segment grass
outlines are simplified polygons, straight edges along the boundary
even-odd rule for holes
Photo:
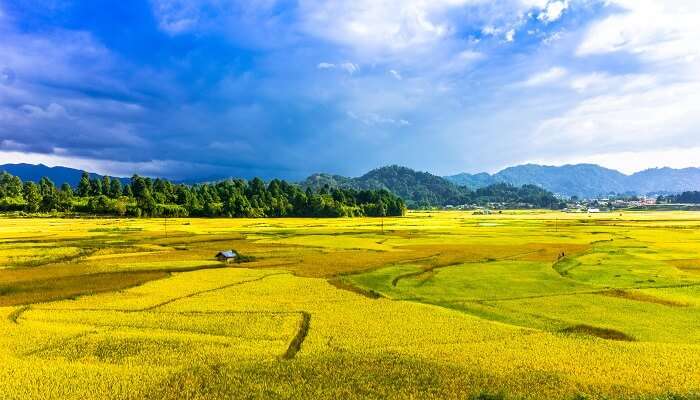
[[[511,211],[482,217],[460,212],[414,212],[403,218],[385,218],[384,233],[376,219],[169,219],[167,238],[161,220],[103,219],[0,219],[0,391],[4,398],[91,399],[96,392],[117,399],[166,398],[250,398],[619,399],[696,399],[700,393],[700,277],[697,267],[700,250],[700,214],[691,212],[639,212],[585,217],[563,213]],[[249,257],[245,264],[224,264],[212,259],[218,251],[231,248]]]

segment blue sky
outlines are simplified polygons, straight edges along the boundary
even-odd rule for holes
[[[592,162],[630,172],[656,166],[700,166],[700,25],[700,5],[697,1],[613,0],[295,0],[161,0],[143,1],[0,0],[0,161],[64,165],[118,175],[138,173],[184,179],[230,176],[298,179],[320,171],[356,176],[380,165],[399,164],[439,174],[488,171],[526,162],[553,164]]]

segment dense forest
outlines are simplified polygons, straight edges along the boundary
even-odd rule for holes
[[[690,204],[700,204],[700,191],[689,191],[676,195],[660,196],[657,201],[659,203]]]
[[[376,169],[358,178],[349,178],[336,175],[320,174],[312,175],[302,183],[303,187],[317,189],[325,187],[364,190],[387,190],[404,199],[410,208],[429,208],[438,206],[470,204],[475,205],[487,205],[493,203],[502,203],[514,208],[525,207],[552,208],[561,208],[563,203],[550,192],[535,185],[525,185],[517,187],[506,183],[497,183],[475,190],[471,190],[464,186],[459,186],[441,177],[425,172],[420,172],[404,167],[394,165]]]
[[[217,183],[192,185],[176,184],[164,179],[153,179],[134,175],[129,184],[123,184],[121,180],[108,177],[95,178],[84,172],[76,188],[66,183],[57,188],[51,180],[44,177],[37,183],[23,180],[4,171],[0,176],[0,211],[83,213],[135,217],[155,217],[159,216],[178,217],[192,216],[213,217],[332,217],[355,216],[399,216],[405,213],[406,207],[403,200],[386,190],[362,190],[322,187],[316,190],[309,188],[304,190],[297,185],[275,179],[267,183],[257,178],[248,181],[239,179],[222,181]]]

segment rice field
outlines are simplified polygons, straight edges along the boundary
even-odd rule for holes
[[[4,399],[226,399],[233,398],[350,399],[700,399],[700,212],[619,213],[595,215],[516,211],[482,216],[456,212],[413,212],[402,218],[368,219],[0,219],[0,396]],[[228,264],[215,261],[215,253],[231,248],[246,256],[248,262]]]

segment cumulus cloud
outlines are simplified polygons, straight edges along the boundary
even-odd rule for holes
[[[700,41],[700,3],[692,0],[680,0],[672,2],[663,2],[651,0],[609,0],[614,4],[624,9],[623,13],[616,13],[592,25],[577,50],[577,54],[584,56],[594,54],[602,54],[625,51],[649,61],[666,62],[672,61],[694,62],[700,54],[700,49],[697,45]]]
[[[699,51],[700,27],[696,22],[700,16],[700,4],[694,1],[664,2],[640,0],[611,0],[610,4],[623,9],[591,24],[575,49],[575,54],[583,63],[589,57],[603,54],[616,56],[628,60],[627,65],[635,65],[635,69],[628,71],[611,68],[572,75],[569,83],[571,88],[583,97],[559,115],[543,119],[535,131],[534,138],[542,148],[555,148],[561,151],[579,154],[579,159],[603,161],[625,156],[636,169],[647,156],[646,163],[659,161],[671,165],[685,166],[697,164],[696,129],[700,122],[700,67],[694,61]],[[678,148],[695,149],[679,152]]]
[[[299,25],[304,32],[336,43],[364,51],[400,51],[411,47],[429,44],[441,39],[451,33],[451,24],[445,14],[447,10],[473,2],[469,0],[446,0],[426,1],[418,0],[404,1],[396,0],[381,2],[370,0],[345,0],[330,2],[315,0],[300,1],[300,11],[303,17]]]
[[[543,21],[547,23],[556,21],[562,16],[564,12],[569,6],[569,0],[558,0],[556,1],[550,1],[543,9],[538,16],[538,20]]]

